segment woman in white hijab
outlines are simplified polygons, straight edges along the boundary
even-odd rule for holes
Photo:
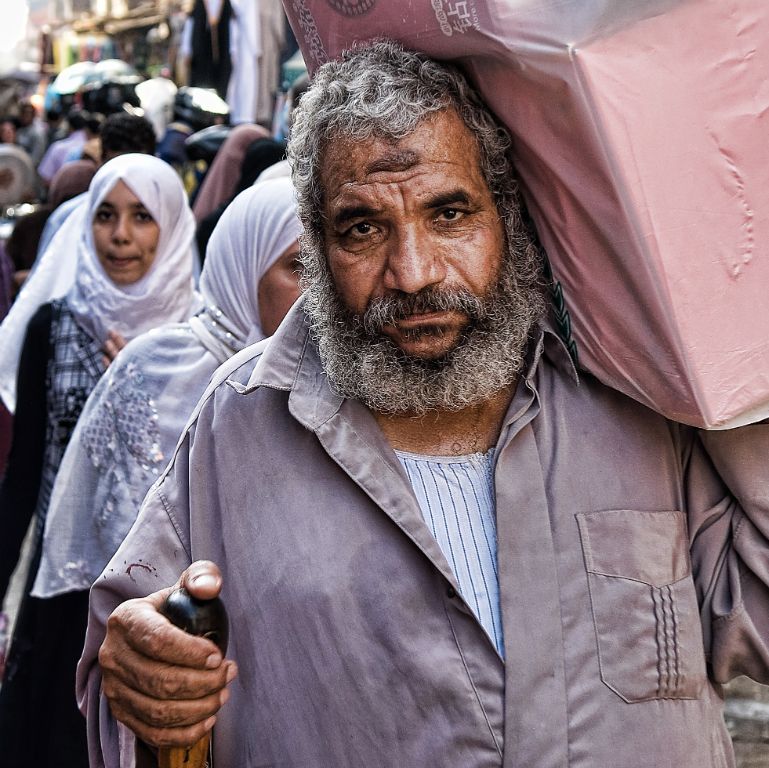
[[[124,341],[161,324],[187,318],[193,305],[192,248],[194,222],[181,181],[168,164],[147,155],[125,155],[108,162],[96,173],[89,188],[86,219],[77,244],[78,262],[74,283],[63,298],[41,305],[27,325],[18,368],[18,400],[14,421],[14,435],[8,466],[0,491],[0,596],[5,594],[29,520],[34,513],[37,526],[27,587],[31,586],[39,563],[43,527],[55,478],[66,447],[87,397]],[[87,613],[87,595],[77,595],[77,599],[36,601],[26,591],[19,613],[0,694],[0,738],[5,764],[87,766],[84,727],[73,698],[74,664],[82,645],[81,625]],[[62,657],[71,659],[69,668],[62,671],[55,662]]]

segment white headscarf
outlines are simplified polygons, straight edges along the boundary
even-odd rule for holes
[[[88,589],[108,562],[133,523],[143,497],[167,463],[188,418],[217,366],[245,344],[247,338],[258,339],[264,337],[259,320],[258,285],[263,275],[300,234],[292,184],[286,179],[254,186],[237,197],[222,216],[210,240],[200,285],[209,306],[185,324],[169,325],[146,334],[126,346],[93,390],[77,423],[60,466],[47,515],[42,556],[32,594],[45,598],[71,591]],[[231,338],[222,339],[225,328],[231,328]]]
[[[16,378],[20,354],[29,321],[41,305],[66,295],[74,304],[78,320],[98,339],[104,338],[104,331],[86,319],[104,310],[97,295],[95,305],[83,301],[97,284],[108,285],[109,294],[103,300],[110,304],[103,325],[119,331],[129,338],[159,323],[184,319],[189,312],[192,295],[192,239],[194,235],[194,223],[182,185],[171,168],[158,159],[144,155],[131,154],[116,158],[104,165],[94,177],[84,200],[67,218],[36,265],[0,327],[0,396],[9,410],[16,411]],[[159,224],[161,232],[155,262],[149,273],[133,287],[147,295],[147,284],[150,276],[155,287],[160,283],[158,276],[176,268],[176,273],[170,282],[178,295],[169,303],[167,285],[154,297],[143,305],[141,326],[128,329],[122,321],[128,317],[116,300],[122,298],[121,307],[137,306],[138,298],[110,283],[93,252],[92,220],[99,203],[121,178],[131,188]],[[92,192],[97,184],[102,191],[96,204],[92,206]],[[96,274],[96,283],[81,272],[86,262],[89,275]],[[164,298],[168,313],[150,311],[160,307]],[[91,249],[89,260],[85,261],[86,237]],[[91,284],[77,288],[79,280],[88,280]],[[118,318],[113,325],[108,325],[117,310]]]
[[[191,324],[203,343],[210,348],[223,344],[228,347],[227,356],[243,346],[261,340],[265,335],[261,326],[258,297],[258,287],[262,277],[301,233],[301,225],[297,216],[294,189],[290,179],[282,178],[256,184],[238,195],[223,213],[210,238],[199,286],[207,310],[191,320]]]
[[[69,215],[54,236],[43,254],[35,263],[33,269],[0,326],[0,397],[10,412],[15,412],[17,370],[28,323],[40,306],[65,295],[74,282],[77,266],[77,243],[81,230],[85,225],[85,205],[80,205]]]
[[[105,341],[109,330],[118,331],[128,340],[163,323],[184,320],[189,313],[193,299],[192,248],[195,226],[184,188],[176,172],[165,162],[149,155],[126,154],[109,161],[95,175],[89,188],[87,200],[87,226],[83,227],[78,245],[78,267],[74,284],[67,295],[67,302],[79,324],[97,340]],[[142,203],[158,225],[160,232],[155,258],[147,273],[134,284],[118,286],[107,275],[100,263],[94,245],[92,224],[98,207],[119,181],[123,182]]]

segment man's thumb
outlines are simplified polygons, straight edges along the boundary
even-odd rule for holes
[[[210,561],[196,561],[186,569],[181,578],[181,586],[197,599],[208,600],[218,596],[222,587],[222,575],[217,565]]]

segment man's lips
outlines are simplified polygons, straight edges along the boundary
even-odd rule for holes
[[[432,325],[449,322],[459,313],[452,311],[432,311],[423,313],[414,313],[399,319],[393,324],[397,327],[411,328],[423,325]]]

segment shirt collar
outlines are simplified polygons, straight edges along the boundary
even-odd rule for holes
[[[566,343],[555,327],[551,317],[546,317],[532,334],[532,341],[528,355],[524,377],[527,382],[532,383],[543,355],[562,373],[572,379],[575,384],[579,384],[579,376],[575,361]]]
[[[227,380],[240,393],[247,394],[259,387],[264,386],[289,392],[289,410],[296,419],[310,429],[315,430],[338,411],[344,399],[332,391],[322,367],[316,344],[311,339],[309,324],[303,309],[303,301],[301,297],[288,313],[276,332],[267,342],[246,383],[242,384],[234,380]]]

